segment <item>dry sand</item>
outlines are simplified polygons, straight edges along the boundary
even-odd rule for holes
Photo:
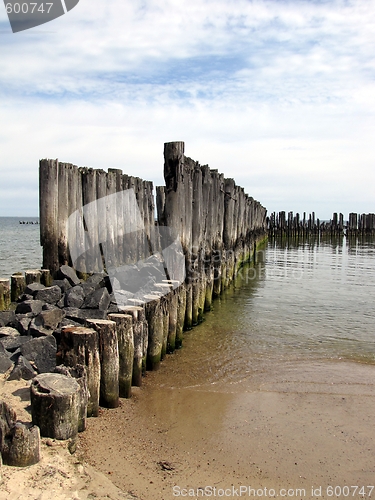
[[[189,499],[198,488],[212,487],[206,492],[227,498],[237,498],[240,486],[261,489],[264,497],[270,497],[270,488],[279,496],[290,488],[293,498],[375,498],[375,491],[366,488],[375,484],[375,366],[340,361],[328,361],[304,363],[290,362],[275,367],[273,374],[260,374],[252,386],[240,383],[225,391],[215,385],[195,387],[171,386],[170,377],[176,363],[167,360],[160,371],[147,374],[142,388],[134,390],[133,399],[121,401],[120,408],[113,410],[101,410],[99,418],[89,418],[87,431],[81,434],[79,449],[73,457],[66,449],[66,443],[49,447],[43,444],[43,459],[40,464],[22,470],[3,466],[0,498],[40,499],[135,498],[146,500],[181,498],[185,493]],[[22,387],[7,388],[8,399],[23,416],[21,408],[27,404],[27,387],[21,382]],[[328,486],[342,488],[347,484],[349,491],[336,489],[337,496],[330,496]],[[242,498],[258,498],[248,495],[243,491]]]
[[[78,453],[71,455],[68,449],[68,441],[59,441],[43,438],[41,447],[42,459],[38,464],[30,467],[20,468],[4,466],[0,467],[0,500],[46,500],[95,499],[130,500],[132,497],[124,493],[119,489],[103,474],[97,471],[87,464],[83,462]],[[24,381],[5,382],[0,380],[0,399],[6,402],[16,411],[18,419],[24,422],[31,422],[31,417],[29,411],[29,383]]]

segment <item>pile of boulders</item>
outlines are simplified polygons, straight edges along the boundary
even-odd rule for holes
[[[118,309],[108,276],[102,273],[94,274],[85,281],[79,279],[74,269],[68,266],[61,266],[56,279],[52,282],[51,286],[45,286],[40,283],[29,284],[14,306],[12,310],[0,311],[0,374],[10,374],[6,378],[10,380],[30,380],[38,374],[43,373],[54,372],[56,365],[56,354],[61,328],[68,325],[82,326],[87,319],[105,319],[108,313],[117,313]]]

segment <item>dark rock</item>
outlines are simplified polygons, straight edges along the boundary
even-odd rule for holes
[[[127,265],[115,270],[111,275],[111,279],[117,279],[119,283],[119,288],[125,290],[136,293],[143,284],[142,277],[140,276],[138,267],[135,265]]]
[[[62,279],[62,280],[66,278],[72,286],[80,284],[80,280],[77,275],[75,271],[72,267],[66,265],[62,265],[64,266],[61,266],[58,272],[58,278]]]
[[[44,303],[43,301],[39,300],[28,300],[18,304],[16,308],[16,314],[24,314],[31,313],[35,316],[39,314],[42,310]]]
[[[44,337],[48,336],[53,335],[54,331],[50,329],[48,329],[44,327],[40,324],[36,324],[35,321],[35,317],[31,322],[30,324],[28,333],[34,338]]]
[[[34,296],[29,294],[23,293],[25,294],[20,295],[18,299],[17,300],[18,303],[23,302],[29,300],[33,300]]]
[[[128,300],[134,297],[134,293],[125,290],[121,290],[119,282],[118,281],[114,283],[114,290],[115,290],[111,295],[111,303],[122,305],[127,304]]]
[[[85,282],[81,284],[83,291],[85,297],[93,292],[99,288],[93,284],[87,283]]]
[[[21,335],[27,335],[28,333],[29,326],[31,321],[34,316],[31,312],[26,314],[17,314],[14,323],[15,328],[16,328]]]
[[[24,344],[30,341],[32,337],[28,336],[10,336],[0,339],[0,343],[7,351],[12,353],[14,352]]]
[[[28,294],[33,296],[34,297],[37,291],[40,290],[44,289],[45,287],[44,285],[40,283],[35,282],[28,285],[27,286],[25,290],[25,294]]]
[[[6,354],[9,358],[10,356],[10,354],[1,343],[0,345],[0,354]]]
[[[64,310],[67,319],[71,319],[76,322],[80,324],[85,324],[87,319],[106,319],[107,314],[106,311],[91,309],[66,308],[65,308]]]
[[[162,270],[160,264],[159,266],[155,266],[151,264],[147,264],[142,267],[139,272],[140,277],[148,279],[152,279],[156,282],[160,282],[166,278],[166,276],[164,270]]]
[[[0,327],[0,338],[2,338],[10,336],[15,336],[19,335],[19,331],[12,327]]]
[[[63,309],[65,306],[65,296],[61,296],[63,297],[56,303],[56,306],[60,308],[61,309]]]
[[[107,286],[108,275],[107,275],[103,273],[95,273],[88,278],[85,283],[86,284],[94,287],[94,289],[98,289]]]
[[[117,313],[119,312],[119,308],[118,308],[117,304],[115,304],[111,303],[108,308],[107,310],[107,314],[113,313]]]
[[[0,353],[0,374],[4,374],[11,371],[14,365],[14,364],[11,360],[6,354]]]
[[[64,298],[64,303],[65,307],[72,307],[79,308],[83,305],[85,298],[84,291],[82,286],[74,286],[67,291]]]
[[[55,304],[60,300],[62,296],[62,292],[60,287],[56,285],[53,286],[49,287],[47,287],[42,290],[38,290],[35,295],[35,299],[37,300],[41,300],[50,304]]]
[[[44,310],[33,320],[36,325],[52,330],[56,329],[59,324],[62,320],[64,316],[64,311],[56,307],[48,310]]]
[[[47,337],[36,338],[21,346],[21,352],[23,357],[34,364],[39,373],[54,372],[56,365],[56,350],[57,352],[56,339],[51,335]]]
[[[68,318],[64,318],[61,323],[61,328],[67,326],[81,326],[82,323],[77,322],[72,319]]]
[[[82,309],[98,309],[104,312],[108,308],[110,301],[110,296],[106,288],[101,288],[96,290],[88,295],[85,300],[82,306]]]
[[[58,280],[54,280],[52,284],[53,286],[55,285],[59,286],[63,294],[67,292],[72,286],[68,279],[64,278],[65,279]]]
[[[12,326],[13,323],[15,318],[15,312],[13,311],[0,311],[0,326]]]
[[[19,380],[23,379],[26,380],[30,380],[34,378],[37,374],[37,372],[28,360],[21,355],[18,359],[17,364],[8,378],[8,380]]]
[[[42,309],[43,311],[47,311],[59,309],[57,305],[51,304],[45,303],[47,304],[44,304]]]
[[[14,362],[12,363],[17,363],[18,359],[21,354],[21,351],[19,347],[17,350],[12,353],[8,353],[8,351],[6,351],[7,354],[10,360]]]

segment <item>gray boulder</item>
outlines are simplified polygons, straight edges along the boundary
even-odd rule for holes
[[[28,336],[22,336],[18,335],[20,336],[12,336],[4,337],[0,340],[0,344],[9,352],[13,353],[25,343],[26,343],[31,340],[32,337]]]
[[[26,335],[28,334],[29,326],[31,321],[34,316],[31,312],[26,314],[17,314],[14,323],[15,328],[16,328],[21,335]]]
[[[36,317],[35,317],[33,321],[35,326],[41,326],[52,331],[55,330],[64,317],[64,312],[60,309],[56,307],[50,309],[44,310]]]
[[[96,290],[88,295],[85,300],[82,306],[82,309],[98,309],[101,311],[105,311],[108,307],[111,299],[107,289],[105,288],[101,288]]]
[[[10,336],[18,336],[19,334],[18,330],[12,327],[0,327],[0,338],[2,338]]]
[[[17,305],[15,313],[18,314],[24,314],[31,313],[35,316],[39,314],[42,310],[44,303],[42,300],[29,300],[22,302]]]
[[[50,304],[55,304],[60,300],[62,296],[62,292],[60,287],[56,285],[53,286],[45,288],[36,292],[35,297],[36,300],[40,300]]]
[[[4,374],[11,371],[13,369],[14,365],[14,364],[6,354],[0,352],[0,374]]]
[[[13,323],[15,318],[15,312],[13,311],[0,311],[0,326],[12,326]]]
[[[66,293],[64,299],[64,306],[67,307],[74,307],[79,308],[83,305],[85,298],[83,287],[78,285],[69,289]]]
[[[64,278],[65,279],[58,280],[54,280],[52,284],[53,286],[55,285],[59,286],[63,294],[67,292],[72,286],[68,279]]]
[[[87,309],[69,308],[65,308],[64,311],[67,319],[73,320],[75,322],[81,324],[85,324],[87,319],[106,319],[107,315],[106,311],[95,309]]]
[[[34,297],[37,291],[40,290],[44,289],[45,287],[44,285],[40,283],[35,282],[28,285],[27,286],[25,290],[25,294],[28,294],[33,296]]]
[[[30,380],[34,378],[38,374],[37,372],[30,362],[21,355],[18,358],[17,363],[14,368],[12,372],[8,378],[8,380],[19,380],[23,379],[26,380]]]
[[[67,279],[70,283],[72,286],[80,284],[80,280],[77,275],[75,271],[72,267],[66,265],[62,265],[64,266],[61,266],[58,272],[58,278],[61,279]]]
[[[57,352],[56,339],[51,335],[47,337],[35,338],[26,343],[21,346],[21,353],[24,358],[33,364],[39,373],[53,372],[56,367],[56,350]]]

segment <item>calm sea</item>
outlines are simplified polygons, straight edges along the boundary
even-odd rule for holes
[[[0,278],[9,278],[14,272],[22,272],[29,269],[40,269],[42,264],[42,251],[39,241],[39,224],[34,224],[40,220],[35,217],[24,217],[20,218],[14,217],[0,217]],[[19,221],[29,222],[29,224],[20,224]]]
[[[171,362],[176,365],[176,377],[172,383],[202,389],[231,391],[238,387],[257,385],[267,375],[305,360],[313,361],[326,360],[346,360],[375,365],[375,239],[350,240],[343,238],[304,242],[289,241],[269,242],[264,251],[258,253],[257,262],[253,265],[242,268],[234,286],[215,301],[213,310],[206,314],[204,322],[185,335],[185,348],[179,354],[179,363]]]
[[[375,364],[375,238],[349,239],[342,237],[337,239],[298,241],[269,242],[266,248],[258,254],[256,263],[241,269],[234,286],[214,302],[214,310],[205,315],[205,321],[187,334],[190,354],[185,354],[189,359],[189,370],[194,378],[194,366],[210,383],[219,381],[232,383],[242,377],[246,371],[262,370],[264,366],[286,360],[321,358],[346,359]],[[42,267],[42,252],[39,242],[39,227],[37,218],[0,217],[0,277],[9,277],[13,272]],[[19,224],[20,220],[35,224]]]

